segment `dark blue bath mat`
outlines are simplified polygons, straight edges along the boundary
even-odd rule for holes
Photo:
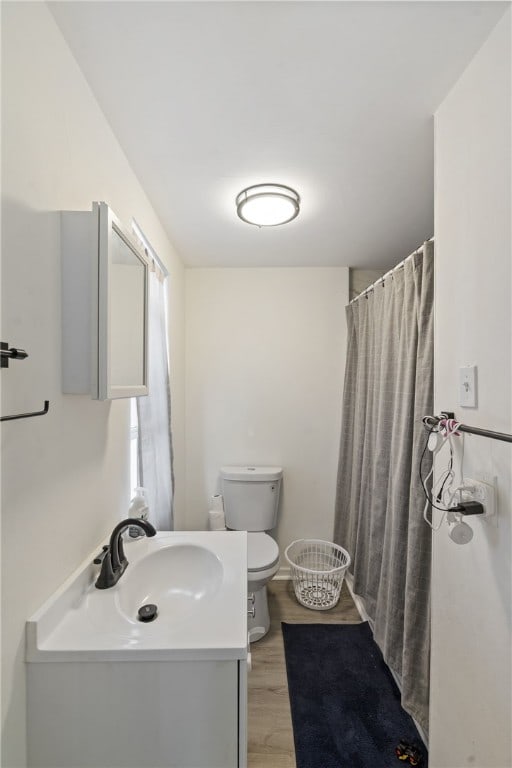
[[[394,751],[401,741],[418,746],[421,756],[419,767],[427,768],[428,755],[412,719],[401,707],[399,690],[374,640],[368,622],[358,624],[282,624],[293,726],[297,768],[398,768],[411,765],[409,759],[399,760]]]

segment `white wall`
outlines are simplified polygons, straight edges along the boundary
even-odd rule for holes
[[[59,209],[90,210],[92,200],[106,200],[128,226],[134,215],[170,271],[170,311],[174,432],[178,491],[177,516],[179,525],[183,466],[184,268],[172,249],[150,205],[44,3],[2,3],[2,184],[3,202],[2,225],[2,339],[28,350],[30,357],[2,371],[2,414],[39,410],[46,398],[51,402],[48,416],[2,424],[2,731],[4,768],[25,765],[24,621],[42,603],[126,513],[129,499],[129,401],[102,403],[80,396],[61,395],[60,381],[60,284]]]
[[[436,288],[435,411],[454,410],[461,422],[498,431],[512,432],[511,397],[511,145],[510,10],[488,39],[439,108],[435,120],[436,182],[435,196]],[[497,521],[473,520],[474,540],[466,546],[457,546],[448,539],[446,524],[434,537],[433,570],[430,768],[507,768],[512,765],[511,742],[511,445],[469,435],[465,438],[464,471],[470,477],[486,471],[499,477],[499,512]],[[458,368],[472,363],[478,366],[478,407],[472,410],[458,406]]]
[[[218,489],[218,470],[222,465],[265,464],[283,466],[284,472],[280,519],[276,535],[281,550],[296,537],[332,538],[334,499],[338,452],[346,336],[344,308],[348,297],[348,270],[344,268],[280,268],[236,269],[193,269],[186,272],[186,414],[187,432],[186,449],[187,525],[191,528],[206,527],[209,497]]]

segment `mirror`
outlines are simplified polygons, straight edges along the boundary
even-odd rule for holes
[[[111,383],[113,387],[122,386],[140,386],[145,384],[144,355],[140,352],[144,350],[145,313],[145,270],[144,265],[129,247],[114,226],[112,241],[111,265],[110,307]]]
[[[98,323],[98,399],[140,396],[148,394],[147,377],[148,260],[105,203],[98,203],[99,234],[99,290]]]

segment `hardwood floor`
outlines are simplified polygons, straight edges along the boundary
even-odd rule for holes
[[[281,625],[281,621],[293,623],[358,623],[361,619],[345,584],[339,601],[336,607],[327,611],[315,611],[302,607],[295,598],[292,581],[273,581],[268,586],[268,597],[271,625],[269,632],[264,638],[251,646],[252,668],[248,680],[248,768],[295,768],[295,756]]]

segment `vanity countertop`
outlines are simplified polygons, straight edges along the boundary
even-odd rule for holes
[[[30,662],[79,661],[222,660],[247,658],[247,533],[232,531],[158,532],[154,537],[125,542],[125,552],[129,565],[115,587],[100,590],[94,586],[100,568],[92,564],[96,550],[28,621],[26,627],[26,660]],[[146,623],[138,620],[138,607],[156,603],[158,611],[156,620]]]

